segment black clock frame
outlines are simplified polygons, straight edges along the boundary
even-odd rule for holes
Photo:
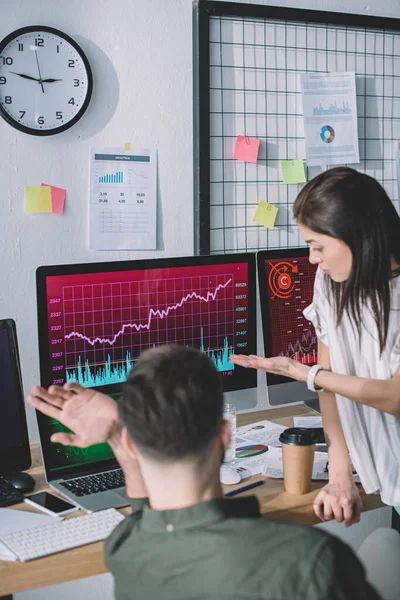
[[[9,124],[18,130],[31,135],[40,136],[48,136],[58,134],[72,127],[84,114],[89,104],[92,95],[93,87],[93,78],[91,68],[87,58],[81,47],[70,36],[59,30],[51,27],[39,25],[33,25],[20,28],[12,32],[0,41],[0,55],[8,44],[19,36],[35,31],[40,32],[45,32],[54,34],[68,42],[79,54],[84,64],[86,70],[88,81],[88,90],[84,101],[78,113],[68,122],[56,128],[48,130],[39,130],[28,127],[16,121],[6,112],[0,103],[0,116]]]

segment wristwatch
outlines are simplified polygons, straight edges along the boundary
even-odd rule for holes
[[[310,368],[307,377],[307,386],[310,391],[324,391],[323,388],[322,388],[314,383],[316,375],[317,375],[319,371],[324,370],[324,366],[316,364],[311,367]]]

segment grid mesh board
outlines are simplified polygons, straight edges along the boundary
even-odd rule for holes
[[[307,72],[355,71],[356,78],[360,163],[351,166],[376,178],[383,185],[399,212],[399,200],[394,157],[394,139],[400,139],[400,31],[283,20],[217,16],[211,16],[209,22],[209,123],[210,133],[209,196],[200,197],[200,202],[209,203],[209,240],[199,242],[203,252],[217,253],[303,246],[298,229],[292,217],[292,205],[302,185],[284,185],[279,162],[284,159],[306,158],[300,87],[300,73]],[[259,157],[256,165],[232,159],[236,138],[239,134],[261,139]],[[268,230],[252,221],[257,204],[263,199],[279,207],[275,229]],[[306,162],[307,181],[321,172],[321,167],[308,167]]]

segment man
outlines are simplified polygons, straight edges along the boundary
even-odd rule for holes
[[[223,396],[219,375],[208,357],[196,350],[182,346],[165,345],[143,353],[128,377],[119,407],[107,396],[74,384],[48,389],[34,387],[27,401],[43,413],[60,421],[75,433],[54,433],[51,441],[83,447],[96,443],[108,441],[124,471],[128,496],[132,499],[133,513],[117,526],[105,543],[105,561],[115,580],[116,599],[121,600],[203,599],[316,600],[380,600],[366,581],[362,566],[349,548],[339,540],[313,528],[261,520],[256,497],[223,499],[219,478],[219,468],[225,450],[229,444],[229,430],[226,422],[222,420]]]

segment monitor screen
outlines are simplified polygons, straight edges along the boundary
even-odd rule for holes
[[[41,384],[46,386],[76,381],[85,387],[96,388],[108,394],[118,394],[136,360],[142,351],[165,343],[177,343],[196,347],[209,356],[221,374],[224,392],[257,387],[256,371],[233,367],[228,358],[233,352],[256,353],[255,254],[229,255],[147,260],[40,267],[37,272],[38,323]],[[86,450],[54,448],[55,444],[46,444],[54,468],[67,468],[109,458],[112,454],[107,445]],[[42,443],[61,426],[58,422],[38,416]]]
[[[0,320],[0,474],[8,474],[30,467],[30,454],[23,394],[18,351],[15,324],[11,319]]]
[[[309,248],[294,248],[285,250],[271,250],[259,252],[257,256],[261,309],[263,328],[265,356],[287,356],[310,366],[317,362],[317,339],[313,325],[303,316],[303,310],[312,302],[315,273],[317,267],[309,262]],[[294,381],[281,376],[268,374],[267,379],[268,386]]]

